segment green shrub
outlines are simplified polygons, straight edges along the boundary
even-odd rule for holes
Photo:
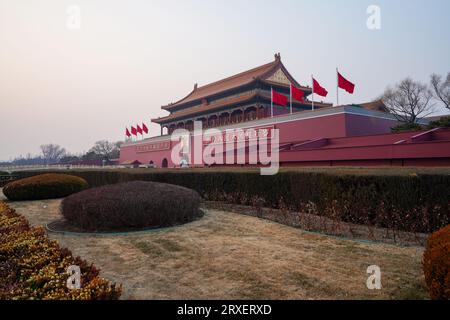
[[[450,117],[446,116],[448,117],[442,117],[438,120],[434,121],[431,121],[428,126],[428,128],[432,129],[435,128],[449,128],[450,126]]]
[[[0,202],[0,300],[11,299],[19,299],[28,300],[32,299],[71,300],[105,300],[118,299],[121,294],[122,286],[117,287],[99,276],[99,270],[80,258],[73,257],[70,251],[59,247],[56,241],[49,240],[43,227],[31,228],[27,220],[5,204],[4,202]],[[68,279],[67,268],[72,265],[80,266],[81,276],[81,288],[73,290],[67,288],[66,284]]]
[[[431,121],[428,125],[424,126],[421,125],[417,123],[403,123],[391,129],[392,132],[396,133],[408,131],[415,131],[427,129],[442,128],[449,128],[450,126],[450,117],[448,116],[444,116],[439,119],[440,120]]]
[[[423,130],[424,128],[424,127],[417,123],[403,123],[399,125],[390,129],[394,133],[396,133],[408,131],[416,131]]]
[[[195,190],[206,200],[223,201],[237,204],[250,205],[258,198],[263,199],[265,207],[290,209],[296,211],[312,213],[342,221],[414,232],[434,232],[450,223],[450,174],[395,174],[389,173],[373,174],[374,169],[362,173],[329,169],[329,171],[283,170],[274,176],[261,176],[257,170],[240,171],[224,170],[156,171],[140,170],[93,170],[71,171],[71,174],[83,177],[92,186],[100,186],[113,183],[139,180],[160,182],[183,186]],[[37,172],[18,173],[26,175],[39,174]]]
[[[431,298],[437,300],[450,300],[450,224],[448,226],[435,232],[429,237],[423,259],[423,268],[425,279]]]
[[[50,199],[55,198],[61,198],[85,189],[89,186],[86,181],[80,177],[63,174],[49,173],[47,174],[39,175],[18,180],[9,183],[4,187],[3,192],[8,199],[13,201],[30,200]]]
[[[173,185],[153,182],[135,181],[89,189],[65,198],[62,203],[62,214],[70,224],[87,231],[101,231],[135,229],[174,226],[192,221],[202,215],[199,207],[201,198],[196,191]]]

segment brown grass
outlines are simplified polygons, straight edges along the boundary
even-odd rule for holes
[[[332,219],[322,216],[306,213],[301,213],[284,209],[274,209],[270,208],[246,206],[216,201],[205,201],[204,204],[207,208],[237,213],[262,218],[289,226],[308,231],[344,238],[358,240],[367,240],[375,242],[380,242],[388,244],[396,244],[406,246],[425,246],[429,234],[398,231],[393,229],[379,228],[371,226],[354,224]]]
[[[124,285],[123,298],[128,299],[349,299],[417,299],[427,298],[423,285],[421,262],[423,247],[399,247],[394,245],[365,243],[306,233],[297,229],[253,217],[215,210],[208,209],[203,219],[176,228],[155,232],[125,236],[78,236],[54,234],[49,235],[77,254],[94,263],[103,270],[101,276]],[[19,213],[25,215],[32,224],[44,224],[60,217],[58,206],[61,200],[45,200],[41,201],[10,203]],[[366,268],[373,264],[380,265],[382,273],[382,290],[371,291],[366,288]]]

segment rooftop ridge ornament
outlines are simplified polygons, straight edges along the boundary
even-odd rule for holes
[[[278,52],[279,53],[275,53],[274,56],[276,61],[280,61],[281,59],[281,54]]]

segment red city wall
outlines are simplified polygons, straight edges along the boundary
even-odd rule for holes
[[[379,113],[368,115],[359,114],[338,110],[333,114],[320,115],[313,112],[307,113],[303,119],[294,119],[287,117],[273,117],[273,123],[269,120],[255,127],[273,127],[280,130],[280,162],[282,166],[407,166],[450,166],[450,130],[439,130],[424,134],[413,132],[394,134],[390,133],[392,127],[398,123],[394,120]],[[131,160],[137,160],[143,164],[149,164],[151,160],[157,167],[161,167],[165,158],[170,168],[176,165],[171,161],[171,149],[157,149],[151,152],[153,144],[170,141],[170,136],[155,138],[121,146],[120,163]],[[191,150],[193,150],[193,139],[191,139]],[[291,144],[295,146],[288,150]],[[240,124],[245,127],[246,123]]]

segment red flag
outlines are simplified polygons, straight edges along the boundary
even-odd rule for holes
[[[142,123],[142,129],[147,135],[148,133],[148,129],[146,125],[144,124],[146,123]]]
[[[131,126],[131,133],[136,136],[137,136],[137,131],[135,127]]]
[[[126,133],[125,133],[127,137],[130,137],[131,135],[130,130],[129,132],[128,128],[126,128]]]
[[[274,104],[277,104],[283,106],[287,106],[288,99],[285,95],[281,94],[276,91],[272,89],[272,100]]]
[[[348,93],[353,94],[355,87],[355,85],[346,79],[338,72],[338,87],[347,91]]]
[[[328,91],[324,88],[313,78],[313,89],[314,93],[315,93],[321,96],[326,97],[328,93]]]
[[[304,92],[298,88],[293,85],[291,85],[291,90],[292,98],[298,101],[302,101],[304,98]]]
[[[140,132],[141,136],[143,132],[140,126],[138,124],[136,128],[136,129],[139,134]]]

